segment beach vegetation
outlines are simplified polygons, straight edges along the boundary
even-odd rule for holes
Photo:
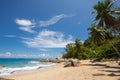
[[[70,58],[85,59],[89,59],[98,58],[102,60],[103,59],[120,58],[120,8],[119,6],[115,6],[115,1],[113,0],[105,0],[101,1],[97,1],[99,2],[97,4],[93,6],[94,11],[91,13],[95,15],[95,17],[91,24],[92,25],[88,28],[89,34],[89,36],[82,44],[81,40],[77,39],[76,39],[74,43],[67,44],[65,54],[64,53],[63,58]]]

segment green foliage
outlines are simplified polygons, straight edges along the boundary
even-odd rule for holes
[[[92,59],[94,58],[105,59],[103,58],[107,59],[120,57],[120,7],[119,7],[115,9],[112,8],[114,3],[113,1],[109,0],[105,0],[103,1],[99,1],[94,7],[93,5],[94,11],[95,12],[91,12],[96,14],[96,16],[93,22],[91,27],[87,29],[90,31],[89,35],[90,35],[88,39],[84,42],[84,44],[82,44],[82,42],[80,40],[76,39],[74,43],[71,43],[66,46],[66,51],[64,55],[63,54],[63,58],[69,58],[86,59]]]
[[[116,55],[116,52],[110,43],[110,41],[114,43],[113,44],[117,49],[117,51],[118,49],[120,53],[120,40],[119,40],[115,38],[111,39],[113,40],[108,40],[102,41],[102,44],[98,46],[99,45],[97,45],[92,41],[90,41],[92,40],[88,38],[84,43],[85,44],[78,46],[81,48],[76,48],[75,44],[69,44],[68,43],[69,47],[68,46],[66,52],[63,56],[63,58],[70,58],[85,59],[101,58],[100,59],[108,58],[106,59],[115,58],[119,57],[117,53]]]
[[[66,47],[66,52],[63,56],[63,58],[73,58],[82,59],[86,59],[87,57],[85,48],[83,46],[82,42],[80,40],[76,39],[74,43],[68,44]]]
[[[105,26],[109,28],[113,28],[114,24],[115,26],[117,22],[116,20],[116,17],[113,16],[117,13],[115,12],[119,10],[117,9],[113,9],[113,7],[114,1],[110,0],[102,0],[104,1],[99,1],[94,7],[93,5],[94,11],[93,13],[97,14],[96,15],[96,16],[94,20],[94,21],[98,21],[98,25],[103,26]]]

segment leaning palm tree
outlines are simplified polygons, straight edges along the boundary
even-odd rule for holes
[[[104,39],[104,34],[102,33],[103,31],[103,29],[95,25],[94,25],[91,27],[87,29],[91,31],[90,32],[89,35],[90,33],[91,37],[95,44],[100,45],[101,43]]]
[[[91,37],[96,44],[99,45],[100,45],[103,40],[108,40],[110,44],[113,48],[119,57],[120,57],[120,54],[116,47],[114,45],[111,39],[112,39],[112,35],[110,31],[104,27],[105,28],[101,27],[100,27],[96,25],[95,25],[90,28],[87,29],[91,31],[89,34],[91,35]]]

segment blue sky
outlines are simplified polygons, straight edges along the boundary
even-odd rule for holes
[[[92,6],[96,4],[98,0],[0,0],[0,57],[33,57],[31,58],[40,57],[55,57],[60,55],[65,52],[64,51],[65,45],[72,42],[77,38],[82,40],[83,41],[87,40],[88,34],[87,28],[90,27],[92,21],[94,17],[95,16],[90,13],[93,11]]]

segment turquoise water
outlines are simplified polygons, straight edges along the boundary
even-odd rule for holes
[[[4,58],[0,59],[0,64],[6,67],[19,67],[17,66],[22,67],[29,65],[32,65],[28,63],[31,61],[37,61],[39,59],[23,59],[19,58],[21,59],[17,58]]]
[[[39,62],[37,61],[41,59],[28,59],[14,58],[1,58],[0,61],[0,65],[6,66],[0,69],[0,76],[5,75],[9,75],[13,73],[13,72],[16,73],[14,72],[19,72],[22,71],[20,72],[24,71],[35,70],[39,68],[43,68],[53,65],[53,63],[48,63],[44,62],[46,63]]]

